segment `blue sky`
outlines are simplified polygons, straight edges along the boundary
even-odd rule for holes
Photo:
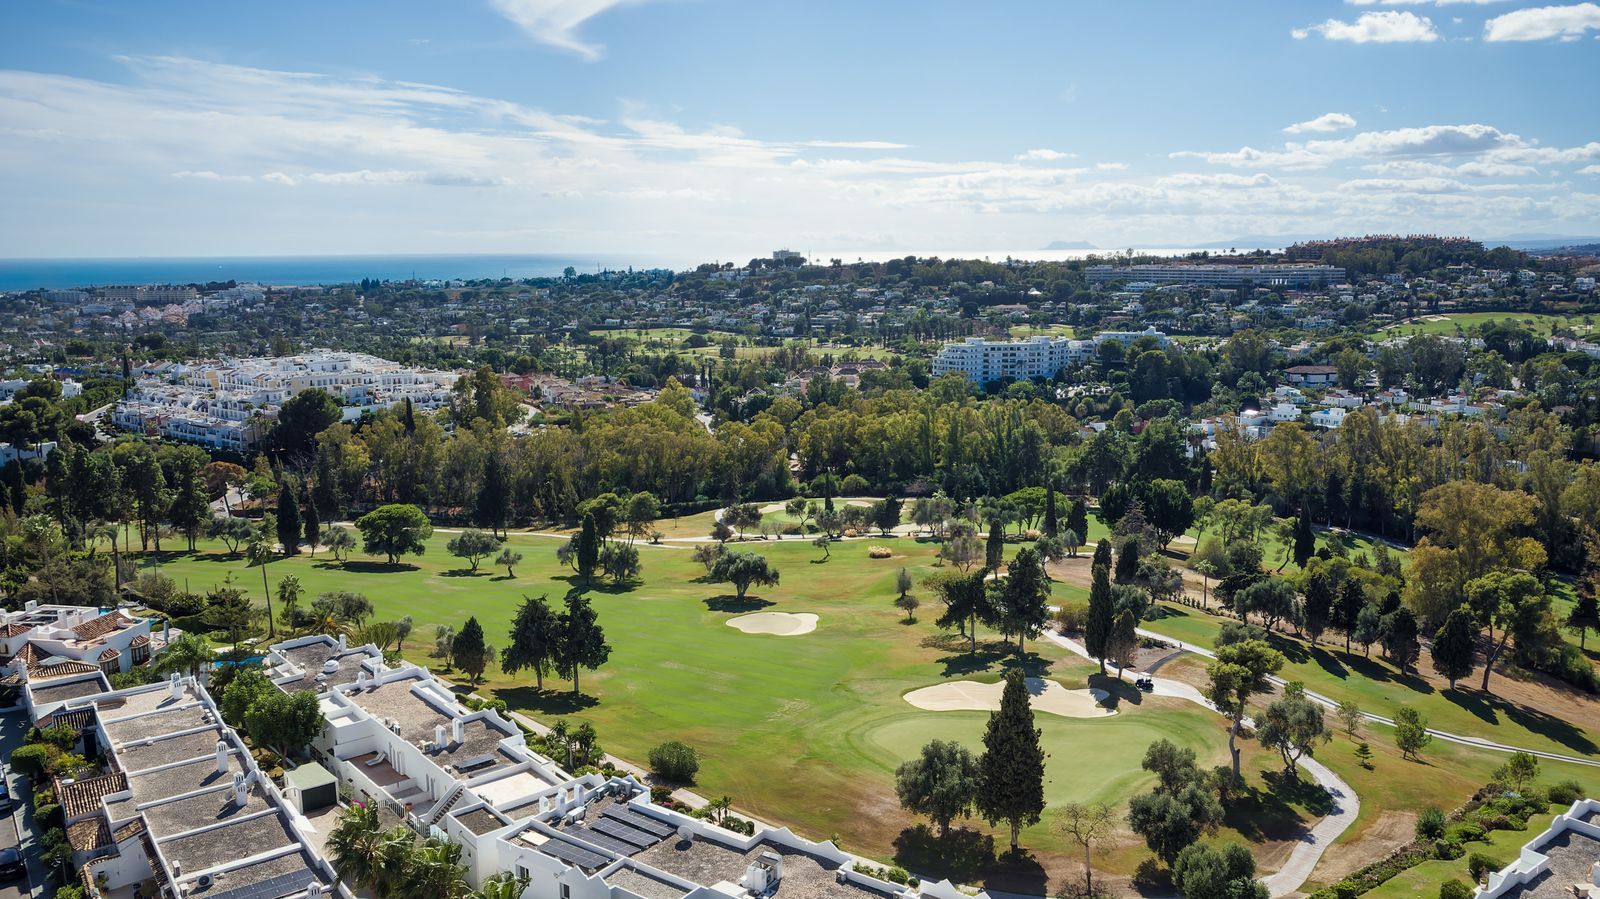
[[[1085,240],[1106,247],[1178,247],[1244,235],[1416,231],[1476,234],[1600,234],[1600,3],[1536,5],[1525,0],[1299,0],[1279,2],[734,2],[726,0],[494,0],[254,3],[11,0],[0,7],[0,256],[68,256],[581,251],[739,259],[783,245],[822,253],[1034,250],[1052,240]]]

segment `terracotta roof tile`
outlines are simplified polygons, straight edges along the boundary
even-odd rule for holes
[[[102,662],[109,661],[117,658],[120,656],[120,652],[114,648],[108,647],[99,655],[98,660]]]
[[[74,849],[81,852],[94,852],[112,845],[107,820],[102,814],[68,826],[67,831],[68,840]]]
[[[119,844],[128,839],[144,834],[146,830],[144,820],[140,818],[136,818],[117,828],[113,835],[114,840]]]
[[[133,623],[118,611],[113,611],[82,623],[72,629],[77,638],[84,641],[96,639]]]
[[[148,634],[141,634],[130,641],[130,647],[136,647],[145,646],[150,644],[150,638]]]
[[[127,777],[120,771],[67,783],[58,780],[55,785],[56,795],[64,815],[68,820],[101,810],[101,799],[107,795],[127,790]]]
[[[13,623],[5,626],[0,632],[0,636],[8,638],[18,636],[29,631],[29,627],[19,624]]]

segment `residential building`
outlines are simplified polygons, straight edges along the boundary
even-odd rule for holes
[[[1261,265],[1231,265],[1170,263],[1115,266],[1102,264],[1085,267],[1084,272],[1089,284],[1101,284],[1116,281],[1141,281],[1212,286],[1238,286],[1246,284],[1263,287],[1309,288],[1344,283],[1347,278],[1346,270],[1340,267],[1317,264]]]
[[[1549,827],[1524,845],[1515,861],[1498,871],[1490,873],[1485,884],[1476,894],[1477,899],[1570,899],[1574,896],[1600,896],[1600,800],[1590,798],[1576,801],[1565,811],[1554,818]]]
[[[104,611],[98,608],[66,605],[43,605],[29,600],[20,611],[0,612],[0,663],[10,663],[20,659],[29,673],[37,676],[51,670],[61,673],[77,673],[85,671],[121,672],[147,660],[166,643],[168,632],[152,636],[152,619],[132,616],[120,610]]]
[[[1338,378],[1338,371],[1334,366],[1322,365],[1296,365],[1285,370],[1285,376],[1289,383],[1296,386],[1317,388],[1330,386],[1336,383]]]
[[[1093,360],[1100,344],[1111,341],[1127,345],[1143,337],[1154,338],[1162,348],[1171,345],[1170,337],[1151,327],[1143,331],[1104,331],[1088,341],[1062,337],[1036,336],[1021,340],[994,341],[979,337],[970,337],[960,342],[945,344],[934,358],[931,370],[935,377],[957,372],[978,384],[1007,379],[1026,380],[1036,378],[1051,378],[1064,369]]]

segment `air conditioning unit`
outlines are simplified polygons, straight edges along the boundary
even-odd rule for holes
[[[196,885],[199,889],[204,890],[208,889],[212,886],[214,881],[212,874],[201,874],[196,881]]]

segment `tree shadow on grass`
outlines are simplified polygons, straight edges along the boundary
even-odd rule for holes
[[[1362,677],[1377,682],[1398,684],[1420,694],[1431,694],[1435,692],[1434,687],[1420,676],[1407,673],[1403,674],[1382,664],[1378,660],[1350,654],[1345,656],[1344,663],[1351,670]]]
[[[1008,850],[997,857],[982,879],[982,887],[1026,894],[1030,896],[1049,896],[1049,876],[1041,863],[1025,847],[1014,851]]]
[[[895,863],[904,868],[934,878],[948,879],[956,883],[969,883],[976,879],[993,864],[995,855],[994,836],[962,827],[953,829],[941,839],[926,823],[902,830],[893,842]]]
[[[473,578],[490,575],[491,572],[481,569],[474,571],[470,569],[451,569],[439,573],[441,577],[460,578]]]
[[[537,715],[567,715],[590,709],[599,703],[599,698],[582,693],[575,695],[568,689],[538,689],[532,686],[498,688],[492,691],[496,697],[505,701],[510,708],[521,710]]]
[[[318,563],[317,567],[337,569],[350,573],[381,574],[393,574],[420,571],[419,566],[410,563],[400,562],[392,564],[381,561],[347,560],[343,563],[333,562]]]
[[[1470,691],[1458,689],[1443,691],[1443,697],[1489,724],[1498,724],[1502,713],[1514,723],[1530,731],[1558,743],[1582,755],[1592,755],[1600,751],[1599,747],[1570,722],[1531,707],[1506,700],[1474,690]]]
[[[1119,679],[1115,674],[1108,673],[1103,675],[1096,672],[1088,677],[1087,684],[1090,688],[1102,690],[1108,693],[1108,698],[1100,703],[1107,708],[1115,709],[1123,702],[1136,706],[1141,704],[1145,694],[1137,688],[1133,682]]]
[[[776,604],[774,602],[757,597],[747,596],[742,599],[731,593],[708,598],[704,602],[709,610],[719,612],[740,613],[757,611]]]

